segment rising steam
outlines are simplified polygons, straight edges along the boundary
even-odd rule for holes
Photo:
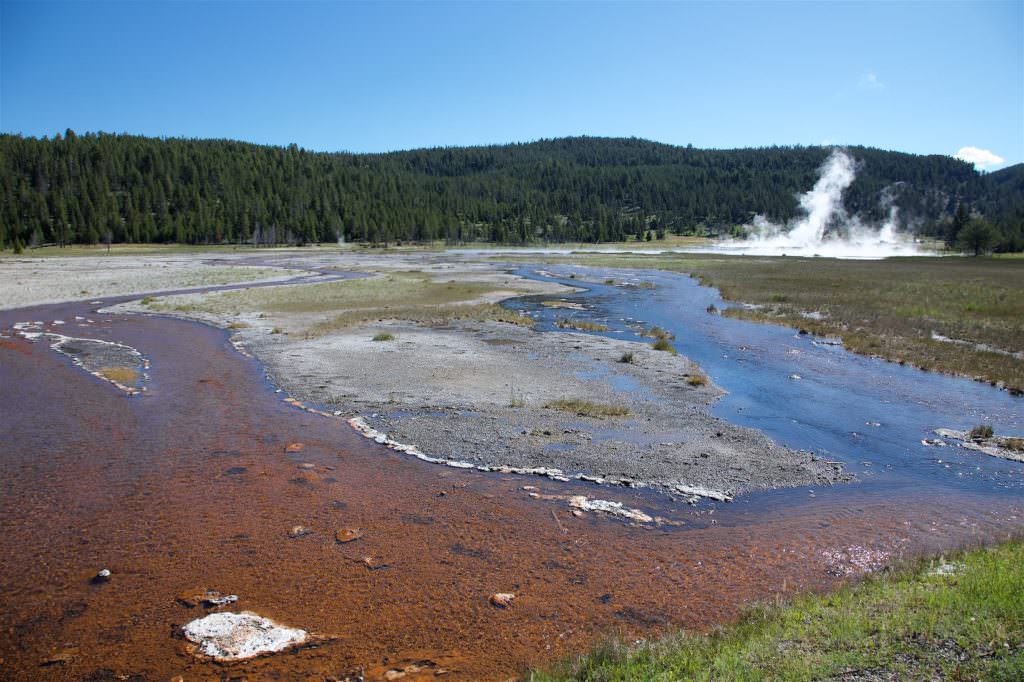
[[[853,183],[856,173],[856,164],[852,157],[840,150],[835,150],[820,168],[820,176],[812,189],[799,197],[802,216],[782,225],[773,223],[759,214],[748,227],[751,236],[743,240],[728,240],[717,247],[734,253],[754,255],[797,255],[871,259],[902,255],[914,255],[920,253],[913,240],[898,233],[898,209],[893,203],[892,190],[883,193],[882,202],[888,209],[888,218],[880,225],[866,224],[857,217],[848,215],[842,204],[842,193]]]

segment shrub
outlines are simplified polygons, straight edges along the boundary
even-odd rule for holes
[[[274,327],[271,331],[270,333],[273,334],[280,334],[282,333],[282,329],[278,327]]]
[[[371,340],[377,342],[391,341],[395,340],[396,337],[392,334],[384,332],[382,332],[375,335]]]
[[[620,363],[630,364],[634,364],[634,352],[624,352],[621,356],[619,360]]]
[[[707,384],[707,378],[702,374],[695,374],[687,377],[687,384],[691,386],[696,387],[702,386]]]

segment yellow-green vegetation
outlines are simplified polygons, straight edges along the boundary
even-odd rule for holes
[[[839,335],[849,350],[933,370],[1004,383],[1012,392],[1024,391],[1024,361],[1007,353],[1024,353],[1024,258],[917,257],[867,261],[785,257],[751,257],[710,254],[665,254],[656,256],[626,255],[576,256],[569,261],[595,266],[661,269],[693,274],[705,284],[718,288],[726,299],[759,305],[753,309],[729,308],[725,315],[790,325],[820,335]],[[821,319],[806,318],[810,312]],[[938,340],[935,335],[954,341]]]
[[[258,310],[273,313],[312,314],[315,319],[304,332],[307,338],[366,323],[392,319],[431,324],[443,324],[451,320],[491,320],[530,326],[533,320],[495,304],[475,302],[499,289],[495,284],[476,281],[441,281],[419,272],[403,272],[383,276],[298,286],[273,287],[223,292],[207,295],[198,302],[175,305],[174,296],[153,307],[184,312],[202,312],[223,315],[234,315]]]
[[[107,379],[125,386],[132,386],[139,380],[139,372],[134,368],[126,366],[112,366],[101,369],[100,373]]]
[[[601,332],[609,331],[607,325],[569,318],[560,318],[555,323],[557,327],[565,329],[572,329],[584,331]]]
[[[948,560],[923,561],[908,569],[876,575],[826,596],[800,596],[787,605],[775,605],[752,609],[737,623],[703,634],[679,633],[634,648],[613,640],[580,658],[548,672],[535,672],[530,678],[536,682],[575,680],[599,681],[684,680],[816,680],[820,679],[979,680],[1024,680],[1024,543],[1015,540],[993,548],[971,551]]]
[[[669,340],[674,340],[676,336],[658,326],[654,326],[644,332],[643,335],[651,338]]]
[[[687,379],[686,383],[691,386],[696,387],[703,386],[707,384],[707,377],[702,374],[691,374]]]
[[[598,403],[587,400],[575,399],[561,399],[550,402],[544,407],[588,417],[600,418],[622,416],[627,416],[630,412],[626,406]]]
[[[152,304],[157,300],[152,296],[147,296],[140,300],[141,305],[148,306]]]
[[[227,328],[231,330],[236,330],[250,328],[248,324],[243,322],[239,322],[235,321],[237,322],[232,322],[227,325]]]
[[[377,342],[381,342],[392,341],[396,338],[393,334],[384,332],[376,334],[372,337],[372,341]]]
[[[666,337],[659,337],[651,346],[654,350],[668,352],[674,355],[678,353]]]

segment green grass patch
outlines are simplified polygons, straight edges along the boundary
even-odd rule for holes
[[[383,342],[392,341],[397,338],[392,334],[383,332],[377,334],[372,337],[372,341],[377,342]]]
[[[630,410],[622,405],[604,404],[581,399],[560,399],[548,403],[544,407],[575,414],[581,416],[600,418],[623,416],[630,415]]]
[[[583,656],[548,671],[535,671],[530,678],[535,682],[580,681],[893,679],[906,680],[1019,680],[1024,678],[1024,543],[1015,540],[993,548],[974,550],[950,559],[954,570],[944,575],[932,573],[940,561],[922,561],[906,569],[879,574],[829,595],[804,595],[787,604],[752,608],[739,622],[704,633],[678,633],[634,647],[614,638]]]

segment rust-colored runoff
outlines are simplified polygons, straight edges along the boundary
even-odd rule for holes
[[[981,499],[860,497],[856,491],[796,500],[774,509],[737,502],[693,509],[647,493],[456,470],[405,457],[362,438],[342,420],[323,417],[290,406],[264,382],[257,362],[234,352],[224,332],[189,322],[139,316],[106,317],[77,335],[120,341],[140,350],[152,361],[146,393],[132,397],[78,369],[43,343],[5,337],[0,344],[0,594],[0,663],[5,679],[209,679],[341,679],[360,670],[371,680],[404,673],[403,679],[503,679],[582,650],[610,631],[645,637],[676,627],[699,628],[734,617],[750,602],[800,590],[823,588],[898,555],[992,538],[1017,523]],[[227,666],[193,656],[181,634],[182,625],[216,610],[249,611],[317,635],[317,644]],[[584,493],[655,511],[683,526],[633,525],[591,513],[572,514],[562,500]],[[0,331],[19,320],[94,315],[86,304],[67,304],[0,314]],[[182,594],[237,595],[238,601],[218,606]],[[93,581],[100,569],[110,570],[109,580]],[[537,499],[521,488],[536,485]]]

